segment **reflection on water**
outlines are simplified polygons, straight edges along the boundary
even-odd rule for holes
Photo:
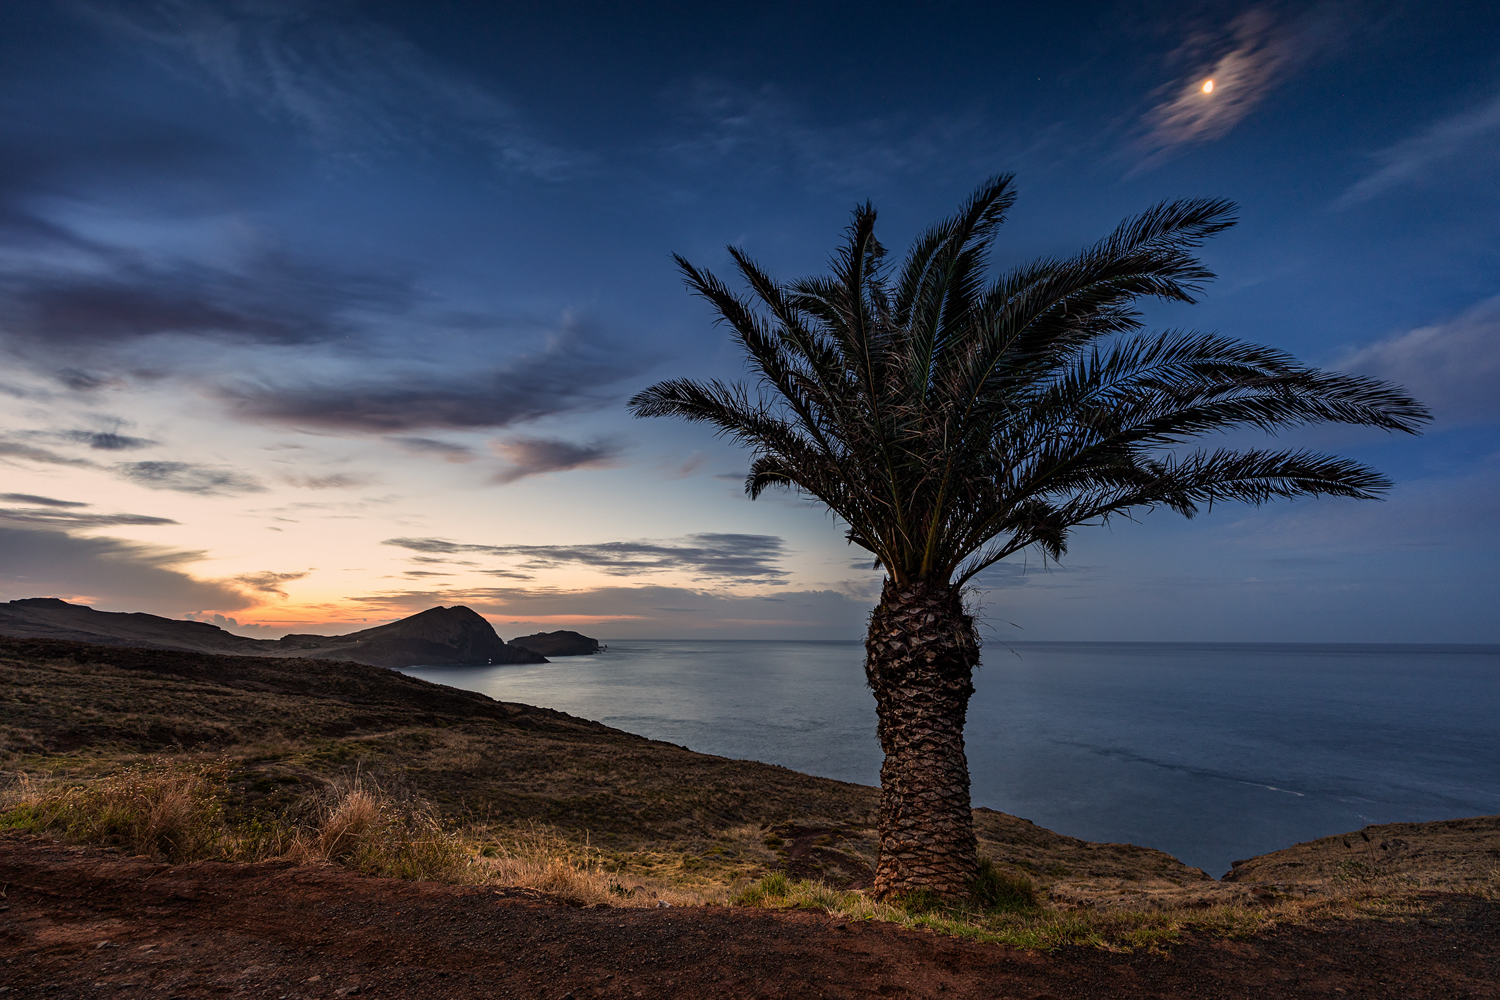
[[[1186,644],[1022,643],[990,651],[979,673],[967,731],[974,803],[1014,813],[1071,836],[1155,846],[1218,876],[1231,861],[1374,822],[1415,821],[1500,813],[1500,742],[1493,733],[1500,708],[1500,647]],[[608,653],[525,666],[408,669],[406,673],[503,699],[548,707],[707,753],[765,761],[828,777],[875,785],[880,765],[872,698],[865,688],[858,642],[610,641]]]

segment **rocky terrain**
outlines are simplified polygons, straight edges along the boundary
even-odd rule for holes
[[[1500,905],[1470,897],[1432,897],[1423,912],[1383,919],[1323,920],[1281,926],[1247,939],[1191,935],[1165,954],[1067,947],[1050,953],[1024,951],[815,913],[726,907],[641,909],[579,908],[533,893],[363,877],[330,867],[208,862],[172,866],[101,850],[0,837],[0,955],[0,996],[66,998],[113,996],[325,998],[544,998],[548,1000],[639,997],[690,1000],[757,998],[963,998],[967,1000],[1243,1000],[1306,998],[1378,1000],[1457,1000],[1500,997]]]
[[[511,640],[511,645],[520,646],[549,657],[557,656],[590,655],[601,652],[601,646],[597,640],[568,629],[551,632],[541,632]]]
[[[1045,925],[1075,942],[1036,952],[849,917],[810,896],[801,909],[689,904],[774,872],[850,889],[868,880],[878,789],[701,754],[549,710],[503,702],[355,662],[218,655],[31,639],[0,639],[0,765],[8,782],[39,780],[69,787],[146,762],[206,761],[224,769],[223,815],[253,820],[293,810],[302,797],[358,773],[436,805],[447,825],[499,846],[515,831],[571,843],[624,894],[580,907],[578,897],[499,884],[442,884],[369,877],[326,863],[199,861],[183,864],[31,834],[0,833],[0,996],[165,995],[536,997],[1123,997],[1500,997],[1500,817],[1368,828],[1243,861],[1222,881],[1149,847],[1081,841],[989,809],[974,812],[982,856],[1036,888],[1036,907],[1015,919]]]
[[[545,654],[502,641],[488,621],[467,607],[433,608],[395,622],[340,636],[292,634],[277,640],[261,640],[235,635],[209,623],[168,619],[148,614],[103,612],[51,598],[31,598],[0,604],[0,636],[81,641],[100,645],[177,650],[239,656],[296,657],[343,660],[394,668],[419,665],[546,663]]]

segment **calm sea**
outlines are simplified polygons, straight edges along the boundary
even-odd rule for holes
[[[974,803],[1022,816],[1050,829],[1089,840],[1132,843],[1162,849],[1217,876],[1233,861],[1372,823],[1431,820],[1500,812],[1500,646],[1451,646],[1023,643],[987,648],[969,718],[967,739]],[[710,754],[763,761],[842,780],[878,785],[880,761],[872,699],[863,682],[862,647],[858,642],[732,641],[611,641],[607,653],[531,666],[408,669],[415,676],[509,700],[544,706]]]

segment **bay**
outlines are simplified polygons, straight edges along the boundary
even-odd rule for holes
[[[1235,860],[1370,824],[1500,813],[1500,646],[1434,646],[1133,643],[992,643],[986,647],[969,716],[967,742],[975,803],[1019,815],[1059,832],[1095,841],[1134,843],[1164,850],[1217,876]],[[878,785],[880,762],[872,696],[864,685],[861,644],[854,642],[699,640],[626,640],[595,656],[561,658],[544,665],[410,668],[406,673],[503,699],[553,708],[655,739],[722,756],[758,760],[840,780]]]

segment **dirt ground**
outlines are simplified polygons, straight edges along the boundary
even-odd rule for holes
[[[333,867],[205,862],[172,866],[109,851],[7,837],[0,847],[0,997],[323,997],[516,998],[924,997],[1038,1000],[1077,998],[1500,998],[1500,902],[1433,893],[1421,918],[1316,922],[1241,940],[1188,940],[1163,955],[1073,949],[1039,955],[875,924],[842,923],[823,914],[717,907],[638,910],[573,908],[528,893],[362,877]]]

